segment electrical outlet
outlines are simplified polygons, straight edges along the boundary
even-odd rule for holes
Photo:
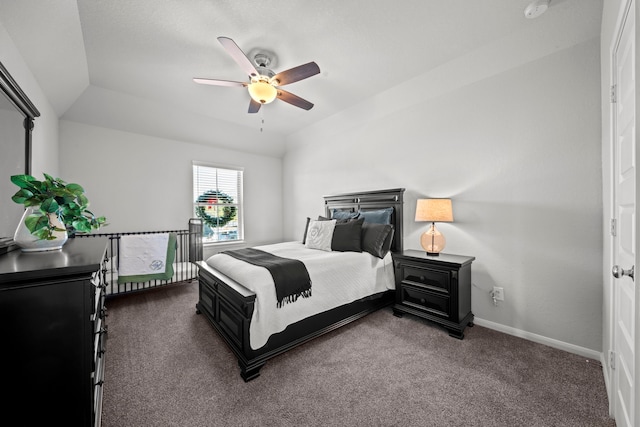
[[[500,301],[504,301],[504,289],[501,287],[493,287],[493,298],[496,300]]]

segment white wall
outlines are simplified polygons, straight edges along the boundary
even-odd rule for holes
[[[0,61],[39,111],[41,115],[35,119],[32,137],[32,152],[31,173],[41,179],[44,172],[54,175],[58,174],[58,118],[35,78],[30,71],[23,58],[1,22],[0,23]],[[24,160],[19,162],[7,158],[2,160],[2,165],[0,189],[0,237],[12,237],[23,211],[23,206],[13,203],[10,198],[19,188],[8,180],[11,175],[24,173]],[[0,143],[4,145],[2,153],[7,156],[9,145],[16,149],[12,156],[16,155],[24,157],[24,136],[25,132],[21,124],[23,117],[17,111],[13,112],[4,111],[0,125],[2,126],[4,139]],[[9,126],[12,130],[9,134]],[[7,120],[11,122],[10,126]]]
[[[15,80],[42,115],[35,119],[32,137],[32,174],[41,178],[43,171],[52,175],[57,175],[58,171],[58,118],[49,102],[2,23],[0,21],[0,60]]]
[[[341,113],[322,124],[292,137],[284,162],[286,239],[300,239],[306,217],[322,213],[322,196],[346,191],[406,187],[405,203],[405,249],[420,249],[419,237],[428,225],[413,222],[417,197],[452,197],[455,223],[438,225],[447,238],[446,252],[476,256],[473,268],[472,308],[477,318],[488,324],[567,344],[583,354],[597,355],[602,346],[602,205],[600,150],[600,106],[599,39],[593,40],[508,68],[505,61],[479,56],[458,60],[422,78],[431,91],[421,94],[418,84],[404,97],[405,85],[373,98],[356,110]],[[505,300],[494,307],[488,293],[494,285],[504,287]],[[506,69],[484,73],[495,62]],[[394,104],[382,115],[384,101],[390,100]]]
[[[60,168],[67,181],[79,183],[84,187],[95,214],[106,216],[109,224],[103,231],[110,232],[145,231],[187,228],[189,218],[193,217],[192,204],[192,160],[217,164],[240,166],[244,168],[245,241],[248,246],[282,241],[282,162],[280,158],[249,154],[242,152],[179,141],[170,140],[61,120],[60,125]]]

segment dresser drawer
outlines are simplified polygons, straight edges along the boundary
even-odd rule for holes
[[[405,265],[401,265],[402,273],[401,282],[405,284],[415,285],[436,292],[444,293],[448,294],[450,291],[450,272],[440,270],[421,267]]]
[[[99,339],[98,348],[94,365],[94,370],[92,375],[93,389],[93,426],[101,426],[102,396],[103,398],[103,389],[105,370],[105,348],[106,334],[101,334]]]
[[[432,292],[421,287],[414,286],[405,284],[401,284],[399,291],[400,291],[400,299],[399,303],[405,306],[410,307],[435,315],[442,317],[449,317],[450,311],[450,296]]]

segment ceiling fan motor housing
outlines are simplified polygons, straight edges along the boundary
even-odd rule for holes
[[[267,77],[269,79],[275,76],[275,71],[274,73],[271,69],[265,68],[267,67],[258,66],[256,69],[260,75]]]

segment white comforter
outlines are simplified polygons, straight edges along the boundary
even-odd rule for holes
[[[390,253],[383,260],[373,256],[366,252],[331,252],[306,248],[301,242],[287,242],[270,245],[258,246],[256,248],[281,257],[299,259],[305,264],[312,282],[312,296],[308,298],[298,298],[295,302],[285,304],[278,309],[274,281],[267,268],[253,265],[224,254],[216,254],[207,259],[207,264],[256,294],[256,301],[250,327],[250,347],[255,350],[264,346],[271,335],[282,331],[289,325],[308,317],[380,292],[395,288],[393,267]]]

